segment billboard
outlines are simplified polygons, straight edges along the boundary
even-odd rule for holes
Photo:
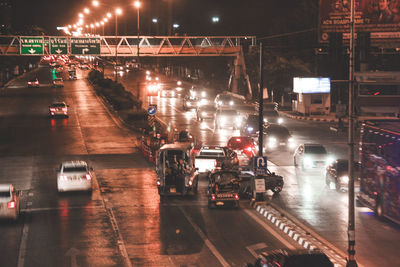
[[[305,94],[306,93],[330,93],[331,86],[330,79],[331,78],[324,78],[312,77],[308,78],[302,77],[294,77],[293,80],[293,92]]]
[[[355,13],[356,31],[364,31],[374,33],[384,33],[385,38],[398,38],[395,32],[398,32],[400,24],[400,0],[355,0]],[[319,13],[321,37],[321,41],[327,41],[329,32],[349,32],[350,14],[350,0],[320,0]],[[379,35],[371,34],[371,39],[375,37],[379,39]],[[393,36],[388,35],[389,32],[393,32]]]

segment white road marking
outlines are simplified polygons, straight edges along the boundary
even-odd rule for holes
[[[246,209],[242,210],[253,219],[266,230],[270,233],[283,244],[284,244],[288,249],[293,250],[297,248],[295,247],[285,239],[283,238],[281,234],[277,233],[274,229],[269,226],[252,212]]]
[[[20,245],[19,249],[18,262],[17,267],[24,267],[25,256],[27,248],[26,249],[29,229],[30,224],[28,223],[24,223]]]
[[[183,214],[192,226],[194,229],[204,242],[208,248],[218,260],[221,264],[221,265],[225,267],[229,267],[230,266],[228,263],[219,252],[216,248],[206,236],[200,228],[195,223],[192,219],[182,207],[180,207],[180,209]]]

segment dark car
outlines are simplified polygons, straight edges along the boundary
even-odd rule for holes
[[[240,161],[240,155],[245,155],[247,158],[247,160],[252,157],[256,155],[258,150],[257,149],[257,145],[255,141],[250,137],[244,136],[234,136],[229,139],[227,143],[227,147],[232,150],[236,152],[239,158]]]
[[[295,145],[294,140],[291,135],[288,129],[285,127],[281,125],[275,124],[269,124],[264,130],[264,134],[265,146],[268,152],[277,148],[282,149],[294,149]]]
[[[249,114],[243,124],[243,126],[241,129],[241,135],[244,136],[258,137],[259,125],[259,116],[254,114]],[[263,126],[265,126],[265,123],[263,123]]]
[[[326,255],[322,252],[318,250],[294,250],[290,251],[286,250],[276,250],[269,252],[264,252],[258,256],[258,258],[254,264],[247,264],[246,267],[333,267],[334,265]]]
[[[334,185],[334,188],[338,191],[343,191],[348,189],[349,178],[348,173],[348,160],[346,159],[337,159],[329,165],[326,169],[326,182],[327,186],[331,187],[331,185]],[[355,177],[358,177],[359,171],[359,167],[358,163],[354,163],[353,168],[353,173]]]
[[[263,119],[265,123],[270,123],[281,124],[285,121],[283,119],[276,110],[264,110],[263,113]]]
[[[216,109],[214,105],[206,105],[202,106],[199,106],[196,111],[196,116],[198,121],[202,121],[205,119],[213,119]]]

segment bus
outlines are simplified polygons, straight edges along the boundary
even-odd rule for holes
[[[375,215],[381,218],[385,217],[400,225],[400,120],[372,120],[363,123],[361,128],[360,151],[361,170],[360,171],[360,190],[358,194],[358,200],[366,206],[374,210]]]

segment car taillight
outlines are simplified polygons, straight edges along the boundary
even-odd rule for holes
[[[32,82],[28,82],[29,85],[33,83]]]
[[[159,185],[160,187],[161,183],[158,179],[157,184],[158,187]]]
[[[35,84],[39,84],[38,80],[37,82],[36,80]]]
[[[68,108],[67,107],[65,107],[61,109],[63,110],[61,111],[67,112]]]
[[[216,198],[214,194],[212,194],[211,197],[212,200],[215,200]]]
[[[15,202],[13,201],[9,202],[8,203],[8,208],[11,209],[15,208]]]
[[[234,197],[236,200],[239,200],[239,195],[237,194],[235,194]]]
[[[248,147],[245,149],[249,152],[253,151],[252,150],[252,147]]]
[[[192,186],[193,183],[194,182],[190,181],[188,182],[189,186]]]
[[[87,180],[91,180],[91,175],[90,174],[86,174],[86,176],[85,176]]]
[[[54,108],[50,108],[50,111],[54,112],[56,109]]]

